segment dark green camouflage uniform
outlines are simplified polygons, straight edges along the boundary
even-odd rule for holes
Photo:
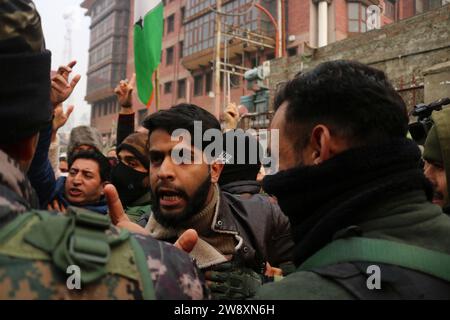
[[[112,274],[108,274],[92,284],[83,285],[81,290],[69,290],[66,286],[66,282],[69,275],[56,268],[51,261],[44,261],[18,258],[0,254],[0,299],[143,299],[142,291],[138,282],[125,277]],[[206,287],[202,277],[187,254],[166,243],[155,240],[149,237],[138,235],[133,235],[140,245],[145,253],[157,299],[204,299],[208,295]],[[36,204],[36,197],[27,179],[18,167],[17,163],[6,154],[0,150],[0,231],[15,219],[32,208],[29,204]],[[117,231],[113,227],[112,232]]]
[[[90,232],[89,228],[78,228],[73,224],[59,230],[53,228],[55,222],[77,222],[77,215],[60,216],[46,212],[37,213],[33,209],[38,208],[38,199],[28,180],[16,161],[0,148],[0,299],[138,299],[147,298],[166,299],[203,299],[209,296],[204,280],[187,254],[170,245],[145,236],[131,235],[112,226],[106,217],[102,229],[93,231],[95,236],[109,240],[119,235],[125,235],[118,245],[104,241],[108,254],[102,263],[100,272],[88,281],[85,277],[92,267],[98,267],[95,263],[80,265],[82,282],[80,290],[68,290],[67,283],[71,274],[66,273],[66,261],[74,261],[72,247],[72,241],[80,230]],[[7,80],[0,88],[0,146],[12,146],[38,133],[42,125],[46,125],[51,117],[50,98],[50,56],[45,47],[40,18],[31,0],[0,0],[0,70],[10,70]],[[59,242],[48,242],[57,231],[63,230],[70,238],[53,237]],[[115,263],[125,267],[121,269],[107,269]],[[28,241],[32,233],[36,242]],[[24,69],[27,74],[23,76],[19,68]],[[64,253],[60,257],[55,253]],[[23,220],[27,224],[19,224]]]

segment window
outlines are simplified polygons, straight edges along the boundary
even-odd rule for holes
[[[186,79],[183,79],[178,81],[177,96],[177,98],[181,99],[186,97]]]
[[[240,80],[241,80],[239,75],[233,74],[231,74],[230,77],[230,84],[231,88],[239,88],[240,84]]]
[[[185,7],[182,7],[180,10],[180,26],[184,25],[183,24],[183,22],[185,18]]]
[[[167,18],[167,33],[170,33],[174,31],[175,14],[173,14]]]
[[[171,65],[173,64],[174,56],[174,48],[172,47],[166,49],[166,65]]]
[[[396,16],[395,9],[395,2],[392,0],[385,0],[384,5],[385,3],[385,10],[384,15],[388,18],[392,20],[395,20]]]
[[[266,60],[271,60],[275,59],[275,54],[273,53],[269,53],[268,55],[267,53]]]
[[[182,58],[183,56],[183,49],[184,43],[185,42],[181,41],[179,43],[179,58]]]
[[[361,32],[366,32],[366,11],[367,7],[364,5],[358,2],[349,2],[348,5],[348,32],[354,32],[352,33]]]
[[[147,109],[142,109],[138,111],[138,123],[142,123],[145,119],[147,115]]]
[[[290,48],[287,50],[288,56],[296,56],[297,54],[297,47],[293,47],[291,48]]]
[[[203,75],[199,75],[194,77],[194,94],[195,96],[199,96],[203,94]]]
[[[208,72],[210,73],[206,73],[205,78],[205,89],[207,94],[212,91],[212,72]]]
[[[172,82],[166,82],[164,85],[164,94],[170,94],[172,91]]]

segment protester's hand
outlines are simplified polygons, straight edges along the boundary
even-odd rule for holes
[[[66,213],[67,208],[61,203],[59,203],[59,201],[55,199],[56,200],[54,200],[48,204],[47,209],[50,211],[57,211],[62,213]]]
[[[131,232],[146,235],[150,235],[144,228],[137,224],[131,221],[127,215],[126,215],[119,197],[118,193],[116,189],[112,184],[109,184],[104,187],[104,191],[108,206],[108,210],[112,223],[116,226],[120,228],[125,229]]]
[[[81,77],[80,75],[75,75],[69,83],[69,76],[72,71],[72,68],[76,65],[77,61],[72,61],[66,66],[60,66],[56,74],[52,77],[51,82],[52,86],[51,91],[51,100],[52,104],[56,107],[67,99],[71,94],[79,81]]]
[[[238,108],[235,103],[230,103],[225,110],[223,117],[225,128],[227,130],[237,129],[237,125],[240,117]]]
[[[193,229],[188,229],[181,235],[175,243],[174,246],[183,251],[187,253],[191,252],[195,246],[199,238],[197,232]]]
[[[131,112],[132,110],[132,93],[134,89],[136,76],[134,73],[130,81],[126,80],[121,80],[117,87],[116,87],[114,91],[118,99],[120,106],[125,109],[130,109]],[[123,110],[121,110],[121,114]]]
[[[237,266],[231,261],[214,266],[205,272],[205,276],[206,282],[211,291],[213,299],[218,300],[240,300],[250,298],[255,295],[257,290],[263,283],[263,277],[251,269],[249,268]]]
[[[64,112],[62,104],[60,104],[54,108],[54,117],[52,123],[52,127],[54,132],[59,131],[57,130],[65,125],[74,109],[74,108],[73,104],[68,107],[66,112]]]

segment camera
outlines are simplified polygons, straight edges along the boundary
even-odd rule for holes
[[[428,104],[419,104],[414,107],[410,115],[418,117],[417,122],[409,124],[409,131],[413,140],[419,144],[423,145],[427,136],[428,132],[433,125],[433,121],[431,117],[433,111],[438,111],[442,110],[442,107],[450,103],[450,98],[443,98]]]

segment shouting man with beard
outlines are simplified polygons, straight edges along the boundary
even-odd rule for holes
[[[172,135],[176,130],[184,129],[193,137],[197,134],[204,135],[205,131],[212,129],[220,131],[220,123],[212,114],[195,105],[183,104],[150,115],[142,125],[149,130],[150,181],[152,196],[152,212],[145,227],[152,237],[157,239],[173,242],[187,229],[195,229],[199,236],[199,240],[190,254],[196,261],[198,266],[204,270],[215,299],[241,299],[251,296],[261,283],[267,262],[274,267],[291,260],[291,250],[292,246],[289,223],[277,205],[270,202],[269,198],[258,194],[245,199],[220,191],[218,181],[224,165],[218,161],[204,162],[205,149],[210,143],[202,140],[201,146],[194,145],[195,138],[190,142],[173,140]],[[202,132],[195,132],[195,121],[201,121]],[[182,154],[182,161],[178,164],[172,154]]]

